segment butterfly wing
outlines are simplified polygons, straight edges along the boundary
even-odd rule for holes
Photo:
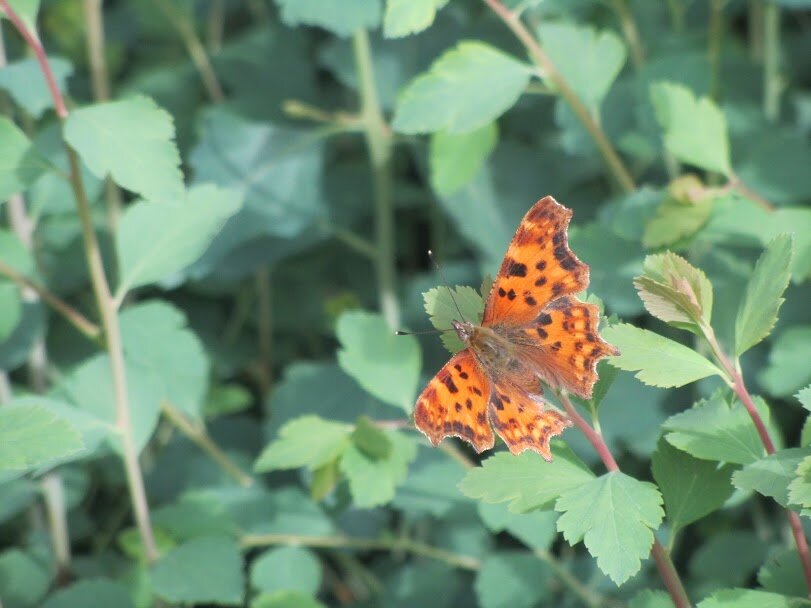
[[[490,292],[483,316],[482,325],[506,324],[519,326],[530,323],[550,301],[558,297],[582,291],[588,286],[589,276],[588,266],[581,262],[568,247],[567,229],[573,212],[557,203],[553,197],[547,196],[536,203],[525,215],[510,245]]]
[[[450,436],[457,436],[471,443],[478,453],[494,446],[494,435],[487,418],[487,405],[491,390],[489,381],[469,350],[465,349],[456,354],[433,378],[418,399],[414,414],[416,425],[435,446],[444,438]]]
[[[502,382],[494,385],[489,404],[489,415],[491,422],[499,435],[505,442],[513,454],[519,454],[528,448],[537,452],[548,461],[552,460],[550,445],[551,438],[561,433],[566,427],[571,426],[571,422],[555,410],[544,408],[542,400],[508,383]]]
[[[553,301],[529,324],[522,329],[525,335],[519,347],[519,358],[540,375],[548,385],[563,388],[583,398],[591,398],[593,386],[597,379],[596,364],[602,357],[619,355],[618,349],[604,341],[598,334],[599,310],[596,305],[582,302],[571,296],[564,296]]]

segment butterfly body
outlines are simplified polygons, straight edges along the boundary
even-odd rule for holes
[[[588,267],[575,257],[568,247],[566,231],[572,213],[550,197],[544,197],[532,207],[521,222],[491,289],[480,325],[464,320],[451,323],[465,347],[441,369],[419,397],[415,410],[415,424],[435,445],[446,436],[458,436],[470,442],[478,452],[494,446],[493,427],[515,454],[531,448],[547,459],[551,459],[549,440],[572,424],[561,414],[543,401],[541,380],[556,389],[564,389],[588,399],[597,378],[595,365],[601,357],[618,354],[617,349],[602,340],[597,331],[599,312],[595,305],[582,302],[572,295],[588,286]]]

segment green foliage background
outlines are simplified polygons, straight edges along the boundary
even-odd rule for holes
[[[143,607],[179,605],[307,608],[322,606],[630,606],[807,606],[810,586],[800,563],[811,510],[811,313],[811,3],[807,0],[508,0],[0,0],[3,52],[0,67],[0,596],[3,608]],[[456,312],[425,252],[431,248],[453,287],[459,303],[471,319],[483,308],[479,285],[495,272],[521,215],[546,193],[575,210],[569,244],[592,271],[588,297],[605,307],[604,335],[623,355],[602,363],[594,400],[573,404],[598,436],[567,429],[548,464],[532,452],[514,458],[501,444],[482,456],[453,439],[431,448],[409,419],[417,393],[460,343],[455,336],[395,337],[393,329],[446,328]],[[53,91],[20,28],[44,45]]]

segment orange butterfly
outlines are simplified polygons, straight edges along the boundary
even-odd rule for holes
[[[596,365],[602,357],[620,354],[616,348],[602,340],[598,333],[599,311],[597,305],[581,302],[572,295],[585,289],[589,282],[589,268],[576,257],[568,247],[567,229],[573,212],[547,196],[536,203],[524,217],[510,245],[488,297],[480,326],[466,321],[453,321],[452,325],[466,347],[454,356],[433,378],[417,400],[414,417],[417,426],[435,446],[445,437],[457,436],[471,443],[477,452],[494,447],[494,439],[491,424],[515,455],[529,448],[551,461],[550,440],[572,424],[556,410],[544,408],[540,380],[555,388],[562,388],[584,398],[590,398],[597,378]]]

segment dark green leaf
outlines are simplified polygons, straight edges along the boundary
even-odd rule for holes
[[[711,597],[702,601],[698,604],[698,608],[792,608],[795,602],[784,596],[763,591],[744,589],[726,589],[713,593]]]
[[[39,155],[23,132],[12,122],[4,117],[0,117],[0,200],[6,200],[11,195],[25,190],[44,172],[49,169],[49,165],[45,159]],[[4,70],[0,70],[1,76]]]
[[[778,397],[788,397],[811,382],[811,368],[807,363],[811,358],[811,325],[793,325],[777,334],[773,341],[768,360],[768,365],[760,372],[759,379],[767,392]]]
[[[12,608],[32,608],[38,605],[47,592],[51,582],[51,575],[47,565],[36,559],[30,554],[17,549],[9,549],[0,554],[0,596],[3,601],[3,605]]]
[[[811,454],[811,448],[791,448],[776,452],[747,465],[733,474],[732,482],[738,489],[755,491],[765,496],[773,498],[783,507],[787,507],[789,502],[789,483],[795,478],[795,472],[802,461]]]
[[[280,547],[267,550],[256,558],[251,567],[250,579],[252,588],[267,593],[285,590],[299,591],[308,595],[315,595],[320,585],[322,575],[320,562],[315,554],[308,549],[300,547]]]
[[[498,608],[506,606],[513,608],[532,608],[546,595],[545,583],[551,578],[551,573],[542,562],[528,554],[516,552],[498,552],[490,555],[485,559],[476,577],[475,588],[479,603],[484,608]]]
[[[392,447],[389,439],[385,432],[367,417],[363,416],[357,420],[355,429],[351,435],[352,443],[362,452],[368,457],[373,460],[384,459],[388,457],[391,452]]]
[[[124,584],[104,579],[82,580],[53,594],[42,604],[42,608],[110,608],[114,606],[118,608],[135,608],[130,595],[129,590]]]

